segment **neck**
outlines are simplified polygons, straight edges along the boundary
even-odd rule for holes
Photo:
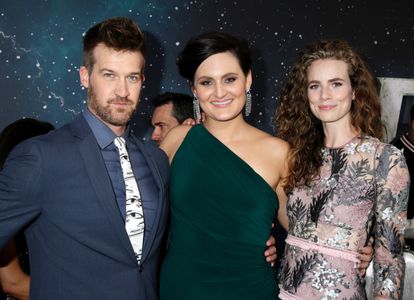
[[[97,115],[94,110],[89,107],[88,106],[89,111],[99,120],[108,127],[118,136],[122,136],[127,126],[125,125],[114,125],[108,122],[104,121],[101,117]]]
[[[126,127],[127,126],[116,126],[106,123],[105,124],[118,136],[122,136],[124,134]]]
[[[330,126],[324,125],[325,142],[325,146],[329,148],[335,148],[340,147],[347,143],[351,140],[358,135],[358,131],[349,123],[347,126],[339,125],[341,126],[334,125]]]
[[[223,142],[231,140],[238,139],[240,135],[243,135],[244,131],[242,128],[247,125],[246,121],[244,119],[242,114],[231,120],[225,121],[218,121],[207,117],[204,123],[203,123],[207,130],[218,139]]]

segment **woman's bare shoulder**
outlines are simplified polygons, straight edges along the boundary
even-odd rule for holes
[[[258,140],[259,140],[258,146],[270,156],[268,157],[279,158],[286,158],[288,154],[290,149],[289,144],[285,141],[277,137],[271,135],[263,131],[259,130],[261,132],[258,136]]]
[[[289,151],[289,146],[287,142],[279,138],[259,130],[254,133],[254,137],[251,141],[250,151],[254,158],[255,165],[258,166],[257,170],[275,190],[279,184],[281,178],[285,177],[288,172],[288,166],[287,166]]]

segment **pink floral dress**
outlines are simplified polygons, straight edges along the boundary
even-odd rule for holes
[[[362,141],[358,136],[341,148],[323,148],[323,164],[320,170],[320,176],[307,186],[294,189],[289,196],[287,207],[289,222],[289,228],[283,263],[280,272],[280,299],[366,299],[364,279],[358,275],[355,265],[359,260],[357,251],[366,244],[371,236],[375,237],[374,274],[374,295],[380,295],[387,299],[399,299],[403,287],[405,266],[403,257],[404,233],[409,186],[409,175],[403,154],[392,145],[385,144],[372,137],[366,137]]]

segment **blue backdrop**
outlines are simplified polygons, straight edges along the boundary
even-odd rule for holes
[[[340,38],[348,40],[365,58],[376,76],[387,77],[414,78],[414,1],[389,1],[385,5],[375,1],[316,0],[304,1],[282,0],[278,1],[244,0],[222,1],[217,0],[167,1],[163,0],[145,1],[135,0],[97,1],[93,0],[61,1],[46,0],[32,1],[13,0],[2,3],[0,10],[0,89],[1,93],[0,118],[0,130],[20,117],[31,117],[49,121],[57,127],[73,119],[85,106],[86,91],[79,86],[78,70],[82,60],[81,41],[83,33],[95,23],[112,16],[127,16],[136,20],[147,35],[149,54],[147,59],[146,80],[138,112],[133,121],[135,132],[142,137],[147,130],[152,108],[149,100],[158,93],[166,91],[189,92],[186,81],[179,77],[175,64],[176,56],[190,37],[207,30],[222,30],[248,38],[254,54],[253,111],[248,121],[262,129],[272,133],[272,121],[278,94],[287,72],[297,53],[306,43],[325,38]]]

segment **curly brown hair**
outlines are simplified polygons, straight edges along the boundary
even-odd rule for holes
[[[331,59],[344,61],[348,65],[348,69],[351,85],[355,93],[355,99],[351,108],[351,116],[352,124],[361,136],[370,135],[382,140],[383,134],[383,124],[381,120],[381,108],[375,79],[371,74],[363,60],[346,41],[334,40],[327,40],[308,45],[300,55],[289,73],[287,81],[283,87],[275,118],[276,135],[290,143],[291,151],[288,160],[290,174],[285,182],[285,191],[289,192],[295,187],[309,184],[312,179],[319,175],[319,169],[322,164],[322,155],[321,150],[324,145],[324,133],[321,121],[314,116],[310,109],[307,93],[307,72],[310,65],[315,61],[323,59]]]
[[[126,17],[115,17],[103,21],[90,28],[85,34],[83,38],[83,64],[91,74],[95,61],[93,51],[97,45],[101,43],[110,48],[120,51],[134,51],[141,52],[145,58],[146,50],[144,42],[144,35],[137,24],[132,20]]]

